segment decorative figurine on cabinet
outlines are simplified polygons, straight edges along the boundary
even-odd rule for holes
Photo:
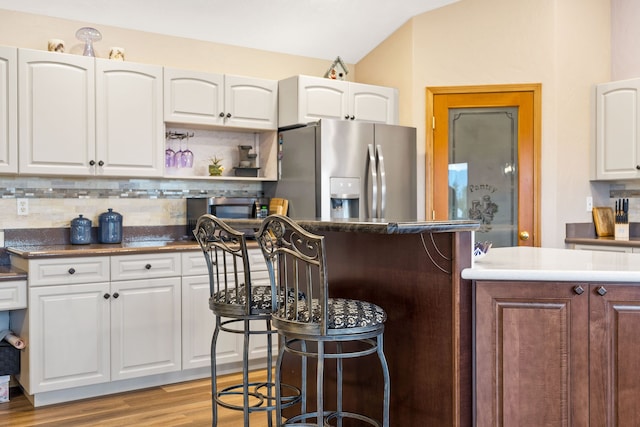
[[[326,78],[340,80],[344,80],[349,72],[348,68],[346,66],[340,57],[338,56],[331,66],[327,71],[324,76]]]

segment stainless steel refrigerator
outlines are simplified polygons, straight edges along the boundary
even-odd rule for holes
[[[416,168],[416,128],[339,120],[321,120],[303,127],[279,131],[278,171],[279,179],[274,185],[271,196],[289,199],[289,216],[296,219],[327,218],[339,219],[352,218],[363,220],[413,220],[417,219],[416,192],[417,185]]]

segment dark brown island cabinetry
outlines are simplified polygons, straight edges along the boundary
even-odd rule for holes
[[[640,383],[637,376],[640,363],[640,287],[634,284],[509,281],[476,281],[475,286],[475,426],[640,426]]]

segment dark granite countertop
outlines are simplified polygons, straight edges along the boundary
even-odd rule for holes
[[[155,253],[197,250],[200,246],[194,241],[184,240],[182,241],[153,241],[125,242],[118,244],[97,244],[79,245],[63,244],[16,246],[7,247],[7,251],[11,254],[24,258],[68,257],[96,256],[105,255],[103,256],[132,254]]]
[[[349,219],[338,220],[336,219],[295,219],[295,221],[308,231],[313,232],[333,231],[346,232],[374,233],[379,234],[418,234],[426,232],[431,233],[466,231],[478,230],[480,224],[476,221],[465,220],[449,221],[414,221],[410,220],[404,221],[364,219],[365,220]],[[257,229],[260,225],[262,220],[258,219],[234,219],[225,221],[233,227],[242,228],[252,228]]]
[[[27,273],[10,265],[0,265],[0,282],[9,281],[27,280]]]
[[[141,235],[135,235],[119,244],[104,244],[94,243],[86,245],[72,245],[66,240],[62,240],[58,237],[46,239],[41,243],[36,243],[35,237],[21,235],[21,239],[7,245],[6,251],[11,255],[26,258],[71,257],[156,253],[197,250],[200,246],[193,240],[189,240],[185,235],[175,235],[174,238],[152,240]],[[372,220],[295,220],[309,231],[314,232],[330,231],[387,234],[417,234],[425,232],[434,233],[476,230],[480,224],[475,221],[394,221]],[[257,229],[260,225],[262,220],[258,219],[244,220],[225,220],[232,227]],[[249,240],[248,247],[257,247],[257,242]],[[153,236],[161,234],[156,231]]]

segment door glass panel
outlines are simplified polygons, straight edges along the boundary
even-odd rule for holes
[[[476,241],[492,241],[494,247],[516,246],[518,242],[517,238],[518,200],[517,151],[518,110],[516,106],[507,108],[461,108],[449,110],[449,167],[448,171],[449,191],[449,219],[473,219],[481,222],[480,228],[476,233]]]

